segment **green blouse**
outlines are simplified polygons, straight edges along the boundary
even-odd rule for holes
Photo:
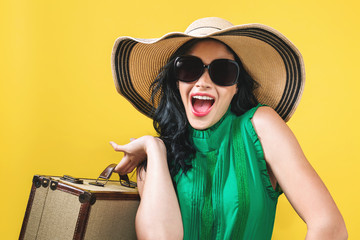
[[[191,129],[193,143],[197,151],[192,163],[193,168],[183,175],[181,171],[174,177],[175,185],[182,215],[184,231],[184,239],[253,239],[271,239],[278,196],[282,193],[280,189],[273,190],[267,170],[262,147],[251,121],[255,112],[260,104],[240,116],[236,116],[229,109],[218,123],[206,130],[199,130]]]

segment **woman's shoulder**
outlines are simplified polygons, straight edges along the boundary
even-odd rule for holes
[[[246,120],[251,120],[252,122],[256,121],[257,122],[266,122],[273,121],[279,118],[282,120],[281,118],[274,109],[266,105],[258,104],[258,105],[250,109],[238,117],[241,119]]]
[[[262,105],[261,105],[257,107],[253,114],[252,119],[253,123],[257,123],[262,125],[264,124],[268,124],[278,122],[285,123],[278,113],[272,108],[268,106]]]
[[[258,134],[266,133],[271,134],[269,133],[273,133],[274,130],[280,130],[284,127],[287,127],[286,123],[274,109],[268,106],[261,106],[256,109],[251,119],[252,125],[254,126],[255,130]]]
[[[288,128],[284,121],[274,109],[268,106],[259,104],[258,105],[250,109],[246,112],[237,118],[237,120],[240,126],[248,131],[257,138],[258,137],[260,138],[265,135],[272,135],[277,132],[277,134],[287,128]]]
[[[289,145],[294,146],[298,144],[295,137],[293,133],[286,123],[275,110],[270,107],[262,106],[257,109],[253,116],[251,120],[251,124],[255,133],[259,139],[264,149],[265,155],[269,156],[273,154],[273,151],[279,151],[278,146],[284,146],[285,143]]]

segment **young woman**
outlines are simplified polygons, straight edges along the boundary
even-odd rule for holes
[[[283,192],[299,215],[308,225],[307,239],[347,239],[347,233],[343,219],[328,191],[305,157],[296,139],[284,121],[290,118],[298,103],[303,87],[304,73],[301,55],[285,37],[271,28],[261,25],[232,26],[229,22],[218,18],[207,18],[195,21],[187,30],[185,34],[173,33],[151,43],[129,38],[119,38],[114,46],[112,67],[117,88],[136,108],[154,119],[154,126],[160,137],[144,136],[122,145],[111,142],[115,150],[123,152],[124,156],[116,169],[119,173],[128,173],[138,166],[138,185],[141,201],[136,218],[136,229],[138,239],[271,239],[278,196]]]

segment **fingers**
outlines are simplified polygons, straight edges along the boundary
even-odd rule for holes
[[[132,142],[137,139],[135,138],[131,138],[129,143],[125,145],[119,145],[112,141],[110,141],[110,143],[114,150],[119,152],[123,152],[124,156],[120,162],[115,168],[114,170],[119,173],[122,174],[130,173],[131,172],[136,168],[138,163],[139,163],[139,159],[143,158],[142,154],[141,147],[139,149],[139,144],[133,143]]]
[[[135,169],[136,165],[132,162],[130,158],[126,157],[125,156],[115,168],[115,172],[117,172],[121,174],[126,174],[131,172]]]
[[[120,151],[124,152],[125,151],[125,147],[121,145],[119,145],[112,141],[110,141],[110,143],[114,149],[116,151]]]
[[[119,145],[112,141],[110,141],[110,143],[114,149],[116,151],[120,151],[124,152],[126,147],[124,146],[126,145]],[[135,138],[130,138],[130,142],[134,141],[135,140],[137,139]]]
[[[114,171],[119,173],[122,174],[124,173],[124,171],[123,167],[124,169],[123,165],[124,165],[122,161],[120,161],[120,163],[115,167]]]

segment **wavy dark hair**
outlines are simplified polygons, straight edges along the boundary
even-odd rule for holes
[[[193,46],[201,41],[209,40],[209,39],[217,41],[226,46],[229,51],[234,55],[235,61],[239,64],[240,70],[237,86],[238,90],[231,102],[231,110],[235,115],[240,115],[258,104],[257,100],[253,93],[258,86],[258,84],[245,70],[242,63],[236,53],[228,46],[222,42],[211,38],[195,39],[190,40],[181,46],[169,59],[166,65],[160,71],[152,85],[152,101],[154,106],[155,98],[159,97],[159,103],[153,115],[153,125],[159,136],[163,141],[167,150],[167,158],[169,169],[171,176],[175,176],[181,168],[185,174],[192,167],[191,160],[195,154],[196,150],[189,135],[190,133],[189,124],[177,84],[177,79],[175,79],[173,72],[174,61],[176,57],[184,55],[191,50]],[[143,165],[139,166],[138,170],[146,166],[146,160]]]

